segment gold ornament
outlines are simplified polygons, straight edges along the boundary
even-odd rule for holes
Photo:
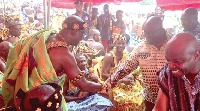
[[[67,28],[67,24],[65,23],[63,23],[62,26],[62,28]]]
[[[79,24],[75,23],[74,22],[73,28],[74,30],[78,30],[79,28]]]

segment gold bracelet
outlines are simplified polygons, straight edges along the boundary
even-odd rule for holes
[[[81,80],[79,79],[85,75],[85,72],[84,71],[80,71],[82,72],[75,77],[75,78],[70,80],[71,83],[73,84],[78,81]]]

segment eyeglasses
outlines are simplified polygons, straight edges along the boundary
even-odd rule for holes
[[[150,32],[143,31],[143,35],[145,36],[149,36],[152,37],[153,36],[158,32],[164,28],[161,28],[154,31]]]

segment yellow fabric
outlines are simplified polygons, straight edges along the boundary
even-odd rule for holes
[[[144,100],[143,93],[144,90],[141,84],[142,79],[140,75],[139,77],[140,72],[140,68],[139,67],[131,73],[136,79],[134,83],[133,84],[135,85],[126,85],[123,83],[119,83],[113,90],[113,94],[114,100],[118,102],[117,110],[118,108],[118,110],[129,111],[130,109],[136,111],[144,111],[145,109],[143,101]]]
[[[118,85],[113,89],[112,90],[113,100],[117,102],[118,102],[117,109],[117,111],[128,111],[132,110],[137,111],[144,111],[145,109],[143,101],[144,100],[143,93],[144,90],[141,84],[142,80],[141,76],[140,76],[141,71],[139,66],[137,69],[132,71],[131,73],[134,77],[135,79],[134,86],[130,85],[126,85],[123,83],[118,83]],[[121,60],[117,64],[116,55],[115,56],[114,51],[110,51],[110,52],[113,56],[114,57],[114,61],[115,67],[114,67],[110,70],[110,74],[114,73],[115,70],[119,64],[120,64],[129,57],[129,54],[124,51],[123,52],[123,56]]]
[[[58,80],[62,80],[61,81],[59,85],[63,86],[64,82],[65,75],[61,77],[58,77],[54,69],[47,52],[46,45],[45,43],[51,33],[57,33],[53,30],[50,31],[46,30],[42,30],[30,37],[24,38],[11,47],[8,57],[7,65],[3,80],[3,86],[2,94],[6,105],[12,98],[16,98],[16,94],[19,89],[21,88],[25,92],[34,87],[44,83],[53,82]],[[62,107],[66,108],[66,105]]]

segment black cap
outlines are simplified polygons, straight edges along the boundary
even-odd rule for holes
[[[82,0],[75,0],[74,4],[83,4]]]

